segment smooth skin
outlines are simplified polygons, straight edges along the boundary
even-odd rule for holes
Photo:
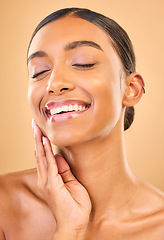
[[[139,102],[143,94],[143,78],[136,72],[126,76],[120,60],[111,43],[109,36],[99,28],[83,19],[68,16],[50,23],[39,30],[32,41],[29,51],[29,56],[41,50],[42,54],[36,54],[31,57],[28,63],[29,77],[29,90],[28,99],[34,115],[33,127],[35,143],[35,152],[37,163],[37,169],[8,174],[0,177],[0,240],[32,240],[101,240],[163,240],[164,232],[164,194],[133,174],[128,166],[125,153],[123,124],[125,107],[134,105]],[[45,112],[45,104],[54,101],[67,101],[65,100],[84,101],[91,105],[88,109],[74,118],[58,122],[51,122]],[[73,48],[67,48],[74,41],[91,41],[97,44],[102,48],[85,45],[79,45]],[[52,149],[51,143],[56,146],[55,156]],[[92,64],[89,68],[81,65]],[[38,77],[32,77],[39,73]]]

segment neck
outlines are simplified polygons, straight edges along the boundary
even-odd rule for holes
[[[136,188],[135,179],[127,164],[126,159],[124,144],[124,136],[116,134],[109,134],[111,135],[106,137],[100,138],[100,137],[85,143],[80,144],[75,146],[60,148],[59,151],[65,158],[71,167],[72,171],[75,176],[79,181],[87,190],[90,196],[92,204],[93,218],[96,219],[106,213],[114,214],[119,209],[124,207],[130,200],[134,194]]]

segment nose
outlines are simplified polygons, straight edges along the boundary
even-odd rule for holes
[[[52,74],[48,82],[47,89],[48,94],[51,95],[61,95],[66,92],[73,90],[75,87],[75,85],[73,81],[67,76],[64,75],[66,74],[61,74],[59,77],[59,73],[57,76],[57,73],[52,73]]]

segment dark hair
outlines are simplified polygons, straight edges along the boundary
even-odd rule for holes
[[[70,15],[78,17],[82,19],[84,19],[92,23],[100,28],[106,32],[109,36],[112,42],[113,46],[121,60],[124,70],[126,74],[130,74],[135,71],[135,55],[133,49],[132,43],[124,29],[117,23],[113,20],[101,14],[92,11],[87,9],[79,8],[65,8],[52,13],[42,20],[38,25],[34,31],[31,38],[28,49],[29,50],[32,41],[37,32],[44,26],[47,24],[65,16]],[[128,129],[132,123],[134,118],[134,108],[133,106],[131,107],[126,107],[124,119],[124,130]]]

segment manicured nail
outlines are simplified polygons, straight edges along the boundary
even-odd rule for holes
[[[35,136],[36,130],[36,123],[34,119],[32,119],[32,126],[34,134]]]
[[[42,140],[44,146],[45,144],[45,137],[43,135]]]

